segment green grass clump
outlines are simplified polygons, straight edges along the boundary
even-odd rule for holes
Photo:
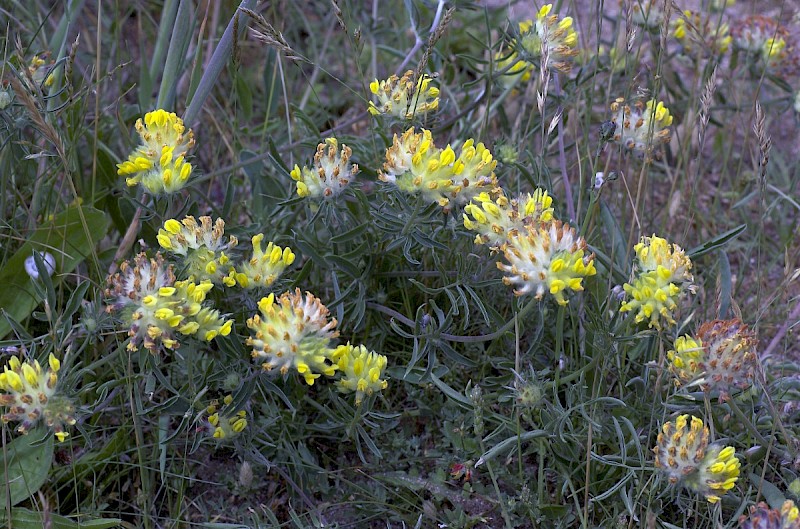
[[[526,14],[469,2],[243,2],[86,3],[12,2],[0,62],[0,348],[4,487],[0,487],[0,524],[10,527],[445,527],[790,529],[798,526],[798,348],[791,332],[798,321],[798,178],[792,159],[799,61],[784,2],[767,7],[770,19],[731,2],[704,1],[702,10],[681,12],[662,2],[627,2],[621,7],[576,1],[539,5]]]

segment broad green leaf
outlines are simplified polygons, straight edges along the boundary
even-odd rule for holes
[[[20,436],[9,443],[6,448],[7,457],[0,466],[3,470],[6,485],[0,488],[0,505],[6,505],[7,501],[13,506],[28,498],[36,492],[46,480],[52,464],[54,449],[53,437],[46,428],[38,428],[25,435]]]
[[[45,514],[22,508],[16,508],[11,510],[11,526],[17,529],[40,529],[46,526],[52,529],[110,529],[120,527],[122,522],[120,519],[98,519],[83,521],[80,522],[66,517],[51,513]],[[5,525],[6,519],[6,512],[0,512],[0,521]]]
[[[0,271],[0,283],[3,287],[0,291],[0,339],[6,336],[11,330],[8,318],[20,322],[29,316],[42,300],[34,288],[33,281],[25,270],[24,264],[26,259],[33,255],[33,251],[48,252],[56,259],[56,269],[51,282],[57,286],[63,278],[75,269],[78,264],[89,256],[99,240],[104,236],[108,228],[108,222],[105,215],[101,211],[88,207],[71,206],[67,210],[56,215],[52,221],[33,232],[26,243],[9,259]],[[86,222],[86,230],[81,219],[81,211]]]

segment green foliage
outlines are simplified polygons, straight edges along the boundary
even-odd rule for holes
[[[696,43],[724,27],[752,23],[741,6],[714,12],[705,0],[701,30],[676,38],[678,13],[657,27],[640,25],[635,12],[664,2],[630,2],[631,20],[611,6],[578,1],[558,3],[539,22],[559,44],[542,53],[541,36],[509,22],[510,11],[471,2],[258,2],[69,3],[61,4],[10,2],[11,33],[0,39],[0,337],[5,486],[0,489],[0,524],[18,527],[450,527],[665,528],[732,529],[749,506],[764,498],[774,508],[798,497],[798,350],[789,333],[797,322],[798,182],[788,131],[796,129],[794,55]],[[682,440],[663,436],[664,424],[686,414],[703,418],[711,442],[733,447],[742,469],[734,486],[714,505],[684,481],[673,483],[654,464],[653,446]],[[193,171],[186,184],[167,196],[128,186],[117,168],[143,141],[135,123],[159,107],[194,132],[180,131]],[[728,386],[697,372],[690,382],[676,378],[679,337],[699,337],[704,322],[737,318],[759,332],[757,339],[745,333],[715,349],[752,377]],[[476,244],[480,212],[538,188],[548,191],[558,224],[528,211],[518,223],[483,222],[501,242]],[[391,114],[371,115],[374,83],[406,72],[438,89],[423,96],[402,94]],[[137,170],[165,178],[162,168],[176,162],[171,130],[149,123]],[[399,141],[410,127],[432,137],[418,157]],[[478,169],[459,155],[482,142],[490,155]],[[52,388],[65,413],[55,417],[36,402]],[[313,195],[318,174],[351,180]],[[42,373],[15,375],[11,356],[40,366]],[[250,242],[257,235],[274,244],[261,262]],[[68,424],[66,441],[55,444],[47,424]],[[642,111],[650,99],[667,106],[669,119]],[[205,215],[225,226],[191,235]],[[23,436],[14,428],[27,419],[39,426]],[[575,241],[562,249],[551,229]],[[473,188],[489,194],[468,206]],[[267,308],[295,303],[278,317]],[[638,295],[642,306],[619,310]],[[594,272],[576,276],[577,261]],[[735,352],[753,351],[745,363]]]

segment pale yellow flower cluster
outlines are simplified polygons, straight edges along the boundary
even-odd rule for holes
[[[454,204],[465,204],[484,190],[493,190],[498,182],[494,172],[497,162],[483,143],[476,143],[474,139],[467,139],[461,147],[458,156],[449,144],[444,148],[436,147],[430,131],[423,129],[421,133],[416,133],[414,128],[410,128],[401,136],[394,135],[392,146],[386,150],[386,160],[379,174],[380,180],[393,185],[405,192],[413,194],[420,194],[428,200],[437,203],[445,209]]]

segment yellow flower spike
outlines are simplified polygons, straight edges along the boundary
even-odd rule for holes
[[[370,84],[370,92],[376,97],[378,101],[370,101],[368,111],[373,115],[387,114],[398,118],[410,120],[415,116],[422,116],[437,109],[439,104],[439,89],[431,85],[431,78],[425,74],[421,75],[415,84],[413,80],[414,72],[410,69],[401,78],[394,74],[384,81],[373,80]]]
[[[769,69],[778,70],[784,67],[791,67],[790,60],[792,48],[787,49],[787,40],[791,35],[790,31],[781,25],[776,18],[754,15],[746,18],[737,24],[732,31],[733,43],[736,48],[745,53],[748,58]]]
[[[157,238],[161,247],[170,252],[183,258],[185,271],[189,280],[203,282],[210,281],[215,284],[224,284],[224,264],[229,260],[224,252],[238,245],[237,237],[230,236],[226,242],[224,236],[225,224],[222,218],[212,222],[211,217],[205,216],[196,219],[192,216],[187,216],[181,222],[171,219],[165,222],[163,229],[160,229]]]
[[[644,103],[640,100],[629,106],[622,98],[618,98],[610,106],[613,115],[611,121],[615,127],[612,140],[626,149],[650,160],[660,145],[670,142],[670,126],[674,122],[668,108],[661,101],[651,100]]]

